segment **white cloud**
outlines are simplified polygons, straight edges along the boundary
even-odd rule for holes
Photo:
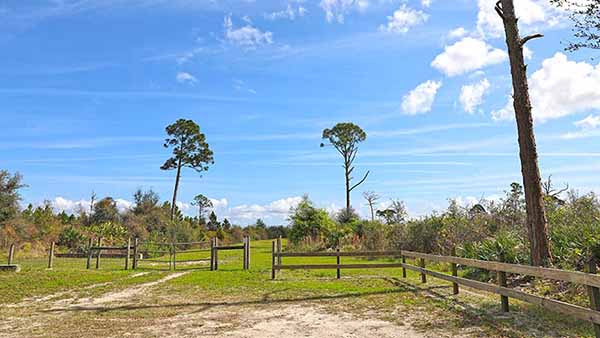
[[[561,135],[562,138],[567,139],[586,138],[584,137],[600,136],[600,115],[590,115],[585,118],[581,120],[574,123],[576,127],[580,128],[580,130],[575,132],[571,132]]]
[[[189,73],[185,72],[178,72],[176,76],[176,80],[180,83],[184,83],[193,84],[197,82],[197,81],[196,77]]]
[[[134,203],[131,202],[127,200],[121,199],[117,199],[115,200],[117,208],[120,212],[124,212],[130,209],[131,209],[134,204]]]
[[[446,46],[444,52],[438,55],[430,65],[448,76],[454,76],[481,69],[483,67],[504,62],[507,58],[507,53],[502,50],[494,48],[484,41],[470,37],[466,37],[452,45]]]
[[[210,198],[211,203],[212,202],[214,210],[215,209],[222,209],[227,208],[228,204],[228,200],[224,198],[218,199],[216,199]]]
[[[76,201],[70,200],[60,196],[58,196],[51,203],[53,208],[59,212],[65,211],[68,214],[75,214],[82,210],[86,211],[90,211],[90,200],[82,200]]]
[[[351,10],[355,10],[364,11],[369,5],[369,0],[321,0],[320,7],[324,10],[327,22],[334,22],[343,23],[345,14]]]
[[[421,0],[421,5],[424,7],[430,7],[433,0]]]
[[[460,95],[459,100],[463,108],[466,112],[471,113],[475,112],[475,109],[480,106],[483,102],[483,98],[489,89],[490,85],[489,81],[485,78],[480,81],[480,82],[462,86]]]
[[[459,27],[454,29],[448,33],[448,37],[452,39],[458,39],[463,37],[467,35],[468,33],[468,31],[463,27]]]
[[[575,122],[575,125],[583,129],[595,129],[599,127],[600,127],[600,115],[589,115],[589,116],[582,120]]]
[[[531,60],[533,57],[533,51],[525,45],[523,46],[523,50],[524,58],[527,60]]]
[[[90,208],[91,201],[87,200],[81,200],[77,201],[58,196],[51,203],[52,207],[58,212],[64,211],[68,214],[75,214],[81,211],[89,212]],[[115,199],[116,205],[119,212],[124,212],[132,208],[133,203],[127,200],[123,199]]]
[[[543,61],[542,68],[533,73],[529,80],[530,94],[532,105],[532,113],[535,120],[542,122],[578,113],[588,112],[600,108],[600,64],[594,66],[584,62],[577,62],[568,60],[567,56],[559,52],[552,57]],[[493,118],[497,120],[513,118],[514,112],[511,98],[505,108],[492,113]]]
[[[442,85],[441,81],[435,81],[429,80],[419,85],[411,91],[403,98],[402,107],[403,112],[410,115],[414,115],[429,112],[439,89]]]
[[[227,41],[233,44],[244,48],[253,49],[263,45],[273,44],[273,36],[272,32],[266,31],[262,31],[249,24],[243,27],[238,28],[234,28],[232,23],[231,16],[226,16],[224,20],[225,37]]]
[[[407,33],[411,27],[426,22],[429,16],[423,12],[419,10],[415,10],[406,6],[404,3],[399,9],[394,12],[392,16],[387,17],[388,21],[387,25],[381,25],[379,28],[380,31],[392,33]]]
[[[288,215],[291,208],[297,206],[302,201],[302,197],[291,197],[277,200],[265,205],[254,204],[250,205],[241,205],[230,208],[225,212],[226,217],[240,223],[252,221],[258,218],[267,219],[265,220],[274,219],[278,220]]]
[[[302,6],[298,6],[297,8],[292,7],[291,4],[288,4],[286,9],[279,11],[268,13],[264,15],[266,19],[271,20],[285,19],[294,20],[298,17],[302,17],[308,13],[308,10]]]
[[[551,26],[556,24],[556,17],[547,13],[553,10],[546,0],[520,0],[515,2],[515,11],[522,28],[526,30],[531,26],[544,23]],[[478,0],[479,11],[478,13],[477,28],[480,34],[485,37],[493,37],[495,38],[503,36],[504,30],[502,21],[494,8],[497,1],[483,0]]]

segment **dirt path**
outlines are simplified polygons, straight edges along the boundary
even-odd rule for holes
[[[473,336],[466,333],[462,335],[436,332],[430,333],[415,329],[411,324],[415,317],[403,313],[402,318],[413,318],[404,323],[393,322],[376,318],[371,314],[355,312],[351,314],[342,309],[335,310],[323,303],[309,301],[298,303],[216,303],[169,309],[169,298],[166,303],[144,300],[152,298],[160,285],[190,272],[179,272],[170,274],[156,281],[135,285],[122,290],[106,293],[94,298],[70,298],[57,300],[52,297],[39,298],[32,302],[29,308],[15,308],[10,317],[0,323],[0,338],[33,337],[103,337],[166,338],[218,337],[237,338],[357,338],[365,337],[390,338],[423,338],[466,337]],[[147,319],[135,312],[125,314],[118,311],[129,307],[143,309],[147,307],[156,308],[159,314]],[[423,313],[419,320],[428,315]],[[107,314],[97,318],[99,313]]]
[[[81,299],[76,303],[69,306],[84,309],[89,306],[93,306],[110,303],[119,303],[119,305],[128,300],[134,299],[136,297],[143,294],[153,287],[164,283],[168,281],[185,275],[190,272],[181,272],[170,274],[163,278],[156,281],[145,283],[116,292],[107,293],[99,297],[93,298],[87,298]],[[57,308],[53,308],[53,310],[57,310]]]
[[[176,338],[201,337],[260,338],[350,338],[366,337],[391,338],[401,337],[408,338],[423,338],[430,337],[416,331],[409,326],[404,326],[381,320],[360,318],[347,313],[331,313],[316,304],[302,304],[273,306],[265,305],[261,307],[242,306],[233,308],[229,307],[218,307],[212,308],[208,311],[196,312],[172,317],[158,325],[147,327],[137,333],[134,337],[172,337]],[[441,337],[438,333],[435,337]]]

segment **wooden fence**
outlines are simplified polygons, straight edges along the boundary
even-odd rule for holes
[[[19,265],[14,263],[15,255],[15,245],[14,243],[9,246],[9,247],[7,259],[7,263],[6,265],[0,264],[0,271],[7,271],[18,272],[20,271],[20,267]]]
[[[132,249],[134,253],[137,251],[137,238],[136,238],[134,246],[132,246],[130,237],[124,246],[102,246],[102,237],[96,238],[96,245],[93,244],[94,242],[92,238],[89,239],[88,244],[86,267],[86,269],[90,269],[94,253],[96,254],[96,259],[95,268],[98,269],[100,268],[102,252],[105,251],[120,251],[125,253],[125,260],[124,269],[128,271],[130,264],[130,260]],[[54,245],[53,244],[49,260],[49,268],[52,268],[51,263],[53,255],[53,249]],[[135,253],[134,255],[134,262],[131,269],[134,269],[136,265],[135,262]]]
[[[218,255],[219,251],[238,250],[243,250],[243,270],[248,270],[250,266],[250,236],[244,236],[242,245],[233,245],[219,246],[218,238],[214,238],[211,242],[211,258],[210,271],[217,271],[219,266],[219,262]]]
[[[455,256],[454,250],[452,256],[445,256],[406,251],[366,252],[319,252],[305,253],[283,252],[277,242],[273,240],[272,247],[272,279],[276,279],[276,272],[285,269],[338,269],[338,279],[340,269],[367,269],[390,268],[402,268],[402,276],[406,279],[406,269],[420,273],[422,283],[426,283],[429,276],[451,282],[453,286],[453,294],[458,294],[460,285],[500,295],[501,309],[505,312],[509,312],[509,298],[513,298],[586,321],[591,322],[594,326],[596,337],[600,338],[600,276],[596,274],[597,270],[597,262],[595,258],[591,258],[588,263],[587,272],[571,271],[506,263],[493,261],[487,261],[463,258]],[[552,299],[531,294],[507,287],[506,273],[524,275],[546,279],[569,282],[586,286],[589,298],[590,308],[580,306]],[[461,277],[457,275],[459,265],[473,267],[496,272],[498,285],[473,280]],[[282,264],[282,257],[336,257],[336,264],[318,264],[286,265]],[[377,257],[398,258],[402,260],[398,263],[340,264],[340,257]],[[451,275],[431,270],[426,268],[426,261],[450,264]],[[418,266],[406,263],[406,257],[418,261]]]

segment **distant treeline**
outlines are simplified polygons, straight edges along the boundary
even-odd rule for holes
[[[19,207],[20,198],[19,190],[24,186],[20,174],[11,174],[6,171],[0,171],[0,246],[5,247],[13,243],[17,244],[22,254],[40,254],[45,251],[50,242],[55,241],[63,251],[80,252],[86,248],[88,238],[102,237],[107,242],[121,243],[129,237],[138,237],[142,240],[187,242],[207,240],[215,236],[224,242],[241,242],[245,234],[257,240],[281,237],[286,237],[288,228],[284,226],[267,226],[260,218],[253,224],[242,226],[230,223],[228,219],[219,220],[215,212],[211,210],[207,219],[201,215],[193,217],[184,215],[176,205],[174,219],[171,220],[171,202],[161,202],[158,194],[151,190],[146,191],[138,190],[133,194],[134,204],[130,209],[119,211],[116,200],[108,196],[96,201],[94,195],[89,209],[81,207],[75,213],[69,214],[64,211],[57,212],[48,200],[36,208],[30,204],[24,210]]]

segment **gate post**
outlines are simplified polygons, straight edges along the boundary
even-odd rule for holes
[[[131,237],[129,237],[127,243],[126,255],[125,260],[125,270],[128,270],[129,268],[129,263],[131,251]]]
[[[453,278],[458,276],[457,271],[458,273],[457,264],[455,263],[451,263],[451,270]],[[456,295],[459,293],[459,285],[455,282],[453,282],[453,294]],[[454,246],[451,250],[451,256],[456,257],[456,249]]]
[[[341,262],[340,261],[340,255],[339,257],[340,249],[338,248],[336,249],[337,255],[337,265],[338,265],[337,269],[337,273],[336,275],[337,279],[340,279],[341,277],[340,267],[339,266]]]
[[[243,238],[243,270],[247,270],[247,261],[248,243],[248,238],[249,237],[245,236]]]
[[[276,242],[274,241],[272,241],[272,266],[271,279],[274,280],[275,280],[276,276],[275,264],[276,264],[275,252],[276,248]]]
[[[92,252],[93,239],[90,237],[88,241],[88,254],[87,258],[86,269],[90,269],[91,267],[91,262],[93,253]]]
[[[211,254],[210,259],[210,271],[214,271],[214,261],[215,251],[214,238],[211,238],[210,241],[210,250]]]
[[[246,252],[247,268],[249,271],[250,267],[250,262],[251,252],[250,254],[251,246],[251,240],[250,235],[247,235],[247,254]]]
[[[403,265],[402,268],[402,277],[405,278],[407,277],[407,272],[405,267],[404,264],[406,264],[406,258],[403,254],[401,257],[401,261]]]
[[[497,271],[497,277],[499,286],[503,287],[507,287],[507,281],[506,272],[502,271]],[[509,312],[509,300],[507,296],[505,296],[501,295],[501,306],[502,312]],[[499,256],[500,261],[504,263],[505,259],[504,253],[500,253]]]
[[[596,311],[600,311],[600,291],[597,287],[587,286],[588,294],[590,301],[591,308]],[[595,255],[592,255],[589,260],[587,268],[587,272],[591,274],[597,274],[597,261]],[[595,337],[600,338],[600,324],[593,324],[594,325]]]
[[[426,275],[424,271],[422,271],[421,274],[421,281],[422,283],[426,283],[427,281]],[[420,260],[420,267],[423,269],[425,269],[425,261],[422,257]]]
[[[48,265],[48,269],[52,269],[53,267],[53,262],[55,246],[55,242],[51,242],[50,250],[49,252]]]
[[[10,245],[8,256],[8,265],[12,265],[13,264],[15,249],[15,245],[14,243]]]
[[[214,261],[215,271],[219,270],[218,269],[218,264],[219,266],[218,259],[218,248],[219,244],[218,237],[215,237],[215,248]]]
[[[176,269],[176,249],[177,251],[175,243],[172,243],[172,251],[173,267],[174,272]]]
[[[132,269],[135,270],[137,269],[138,261],[138,254],[139,256],[138,247],[138,237],[135,237],[134,240],[134,245],[133,258]]]
[[[277,252],[280,253],[282,252],[282,238],[280,235],[277,239]],[[282,259],[280,255],[277,259],[277,264],[280,265],[281,265]]]
[[[101,251],[100,246],[101,248],[102,238],[103,237],[99,237],[97,241],[97,245],[98,247],[97,251],[96,264],[96,269],[99,269],[100,265]]]

